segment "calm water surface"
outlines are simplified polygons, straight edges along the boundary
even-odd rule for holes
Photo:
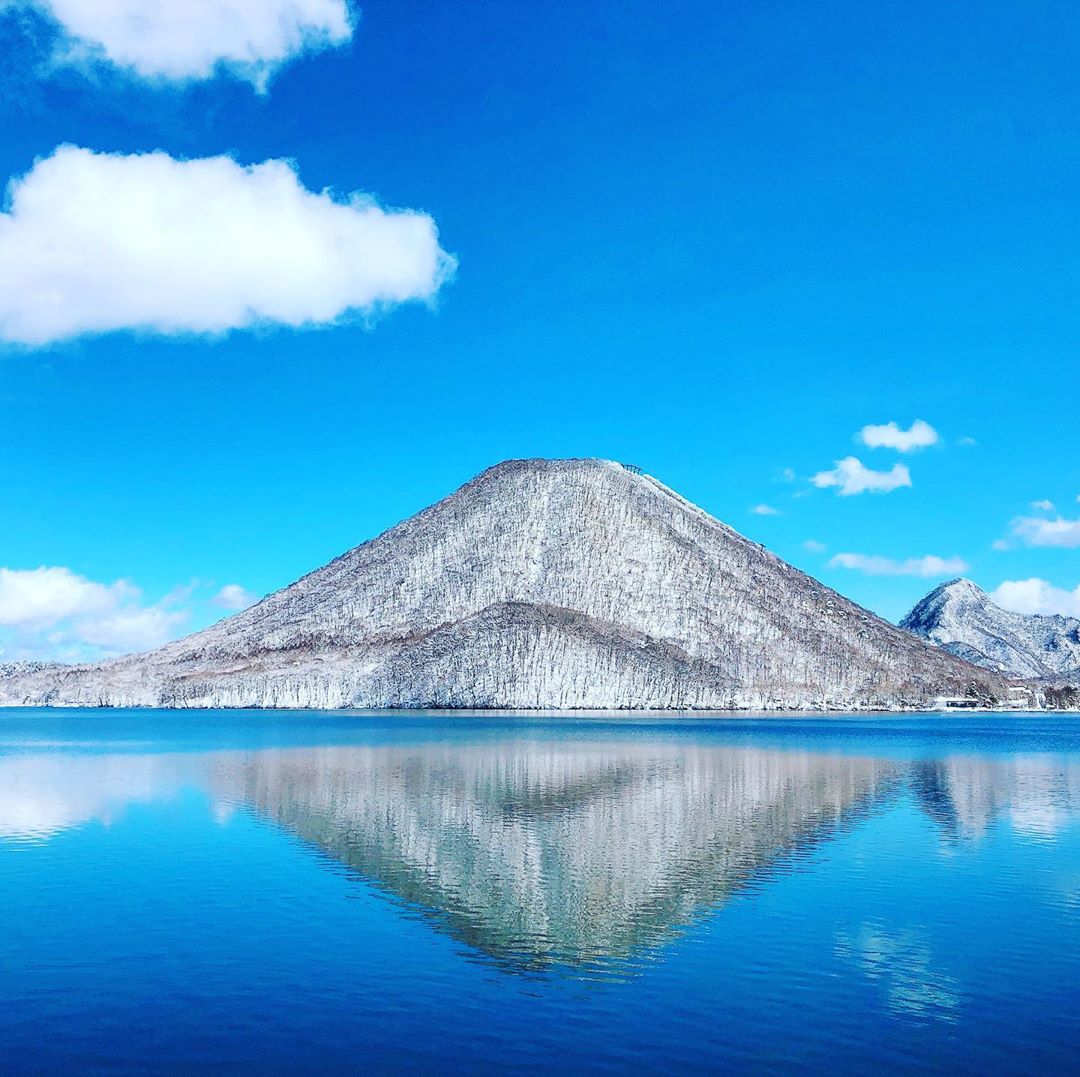
[[[0,713],[0,1071],[237,1069],[271,1071],[687,1070],[782,1069],[1075,1072],[1080,1035],[1080,719],[1019,717],[835,719],[642,719],[12,710]]]

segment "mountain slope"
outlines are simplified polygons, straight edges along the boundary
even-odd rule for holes
[[[0,677],[0,703],[99,705],[329,707],[352,706],[729,708],[918,706],[943,693],[1002,698],[1004,683],[886,623],[788,565],[650,478],[601,460],[522,460],[497,465],[440,502],[231,618],[155,651],[91,666],[52,667]]]
[[[1080,678],[1080,620],[1057,615],[1026,615],[1007,611],[994,604],[987,594],[969,580],[957,579],[940,586],[923,598],[900,623],[901,627],[975,664],[1014,676],[1029,678]]]

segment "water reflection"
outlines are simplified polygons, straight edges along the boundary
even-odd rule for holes
[[[0,842],[33,845],[91,821],[109,825],[133,803],[148,802],[172,795],[182,779],[174,758],[155,755],[70,756],[58,754],[0,757]]]
[[[333,864],[362,877],[483,957],[517,973],[568,965],[579,971],[621,969],[763,875],[796,869],[819,845],[888,800],[910,796],[950,842],[977,841],[999,817],[1025,838],[1047,841],[1080,812],[1080,763],[1075,756],[953,756],[913,762],[888,758],[655,740],[583,742],[528,740],[510,736],[469,744],[281,749],[213,753],[69,755],[58,752],[0,757],[0,845],[40,843],[91,821],[110,823],[132,803],[161,800],[192,784],[210,797],[217,822],[234,810],[252,812],[318,849]],[[889,974],[889,992],[898,1006],[913,1009],[916,981],[937,985],[917,997],[940,1014],[949,1013],[952,984],[930,976],[927,940],[870,926],[841,944],[873,976]]]
[[[908,769],[909,784],[920,805],[940,826],[947,837],[958,840],[972,840],[982,837],[996,817],[1006,814],[1014,830],[1030,837],[1052,838],[1069,819],[1080,812],[1080,762],[1075,757],[1061,758],[1047,756],[1015,757],[998,760],[981,756],[952,756],[944,759],[911,763]]]
[[[899,768],[891,760],[764,750],[674,746],[573,747],[532,742],[450,748],[442,746],[404,749],[337,748],[262,752],[217,763],[212,781],[216,795],[246,804],[378,885],[383,891],[428,913],[444,930],[503,965],[515,969],[616,964],[674,932],[784,857],[789,863],[894,787]]]
[[[881,982],[885,989],[886,1002],[890,1009],[913,1016],[948,1022],[955,1020],[960,994],[956,980],[936,967],[928,932],[922,929],[891,931],[880,925],[867,923],[862,925],[854,937],[841,933],[837,942],[837,954],[856,961],[870,980]]]

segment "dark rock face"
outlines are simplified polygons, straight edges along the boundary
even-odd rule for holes
[[[9,705],[126,705],[192,707],[389,707],[858,709],[924,706],[939,695],[965,695],[993,704],[1006,696],[1005,680],[927,644],[855,605],[700,510],[654,479],[601,460],[523,460],[494,466],[450,496],[239,614],[156,651],[89,666],[49,667],[0,677],[0,701]]]

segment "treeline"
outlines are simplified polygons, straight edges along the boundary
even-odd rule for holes
[[[1044,706],[1048,709],[1071,710],[1080,710],[1080,686],[1072,685],[1064,685],[1062,686],[1048,686],[1043,691]]]

